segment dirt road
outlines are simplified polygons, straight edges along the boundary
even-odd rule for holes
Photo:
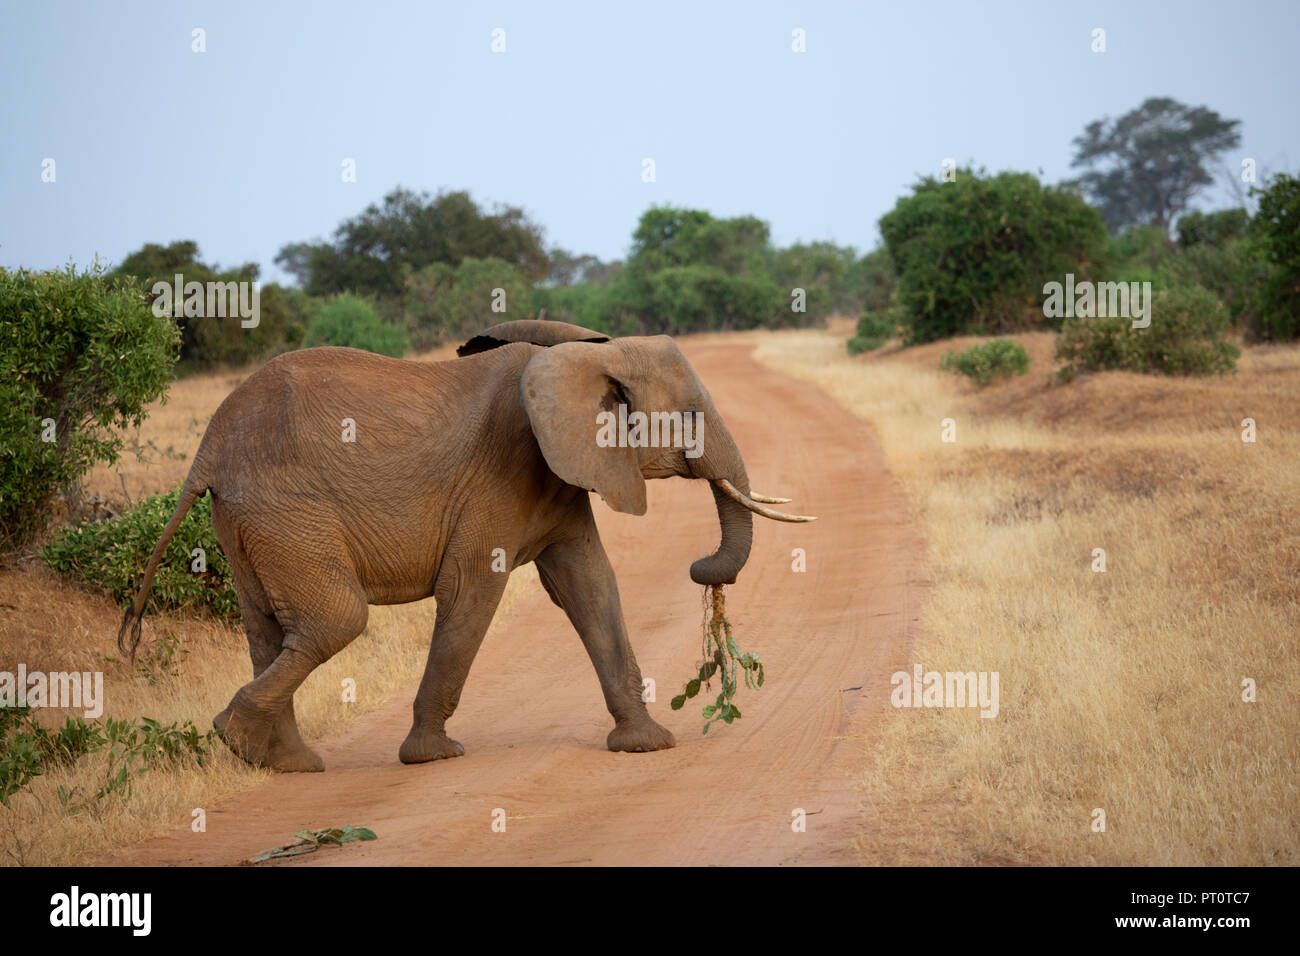
[[[466,757],[417,766],[398,764],[397,750],[408,729],[414,688],[335,739],[314,745],[328,766],[325,774],[280,776],[207,812],[207,832],[195,834],[186,827],[130,849],[109,862],[128,864],[231,864],[292,839],[294,830],[351,824],[372,827],[380,839],[298,858],[280,865],[673,864],[852,864],[863,861],[853,844],[866,827],[854,780],[875,725],[890,717],[888,677],[911,664],[910,646],[926,585],[922,546],[868,428],[819,391],[761,367],[748,357],[748,346],[686,342],[683,347],[731,428],[757,490],[793,497],[790,510],[822,517],[808,526],[756,520],[753,555],[726,599],[737,640],[763,657],[769,678],[761,691],[740,690],[741,721],[702,734],[699,698],[675,713],[668,703],[699,664],[702,590],[687,577],[688,564],[718,544],[717,517],[705,482],[650,481],[648,515],[639,518],[615,513],[596,501],[602,537],[618,576],[629,633],[644,675],[658,682],[651,713],[678,737],[676,749],[650,754],[610,753],[603,746],[610,726],[594,671],[568,622],[540,589],[504,613],[477,658],[449,733],[464,744]],[[807,573],[791,571],[794,548],[806,550]],[[806,833],[791,830],[795,809],[806,811]],[[506,811],[505,833],[491,828],[496,808]]]

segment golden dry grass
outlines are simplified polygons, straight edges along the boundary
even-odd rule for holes
[[[870,741],[864,796],[872,827],[861,847],[866,862],[960,864],[992,862],[1131,865],[1300,864],[1300,603],[1296,598],[1300,570],[1300,347],[1249,348],[1237,375],[1220,379],[1171,379],[1122,373],[1094,374],[1064,387],[1049,385],[1053,337],[1045,333],[1014,336],[1034,358],[1027,376],[982,390],[937,369],[941,354],[976,341],[953,341],[905,350],[893,346],[853,359],[844,351],[847,327],[752,335],[760,361],[817,385],[873,425],[926,533],[933,581],[914,658],[929,671],[999,671],[1001,711],[991,720],[970,709],[890,710],[880,740]],[[1248,416],[1257,422],[1257,442],[1244,444],[1240,422]],[[940,421],[956,422],[956,443],[940,442]],[[1104,834],[1090,829],[1095,807],[1107,814]],[[1257,684],[1257,702],[1241,699],[1245,677]],[[1096,548],[1105,549],[1106,572],[1091,570]]]
[[[145,618],[145,641],[164,635],[180,636],[182,657],[174,675],[141,676],[120,660],[115,644],[120,614],[109,599],[64,581],[32,561],[14,569],[0,570],[0,670],[13,670],[21,660],[29,671],[102,671],[104,675],[104,718],[152,717],[166,723],[191,719],[202,732],[252,673],[243,631],[205,618],[155,614]],[[71,767],[46,773],[13,798],[10,810],[0,806],[0,862],[10,865],[63,865],[92,860],[161,831],[189,823],[194,807],[210,807],[233,792],[255,785],[266,777],[219,746],[203,769],[194,764],[152,771],[137,777],[130,799],[105,798],[92,814],[65,814],[57,798],[58,787],[93,792],[102,782],[108,758],[90,754]],[[336,735],[356,718],[398,695],[413,697],[425,660],[436,611],[432,599],[414,604],[372,608],[367,628],[355,642],[314,672],[295,695],[295,708],[304,737],[311,743]],[[134,440],[146,450],[143,462],[128,452],[116,468],[98,467],[87,480],[87,490],[124,506],[127,492],[133,499],[167,490],[183,480],[209,418],[246,372],[196,376],[173,383],[167,404],[155,406]],[[502,603],[503,609],[532,587],[537,575],[530,565],[513,574]],[[46,726],[59,724],[73,712],[50,708],[35,712]],[[341,683],[346,676],[356,681],[356,703],[344,703]],[[450,350],[440,350],[421,359],[447,358]]]

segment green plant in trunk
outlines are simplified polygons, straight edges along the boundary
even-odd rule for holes
[[[673,710],[681,710],[687,700],[697,696],[702,687],[709,688],[714,677],[719,676],[721,683],[720,691],[714,703],[704,707],[702,713],[706,720],[703,729],[705,735],[714,720],[721,720],[728,724],[743,716],[733,701],[742,676],[747,687],[757,691],[765,681],[764,667],[758,655],[741,651],[734,639],[731,625],[726,617],[723,585],[705,587],[706,622],[703,640],[703,660],[697,677],[688,681],[682,694],[673,698],[670,705]]]

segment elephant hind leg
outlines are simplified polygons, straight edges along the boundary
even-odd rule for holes
[[[369,609],[359,585],[343,572],[318,577],[314,594],[291,594],[293,611],[285,611],[286,626],[271,612],[263,585],[245,561],[235,564],[237,585],[255,678],[239,690],[226,709],[214,718],[214,726],[225,733],[223,739],[236,754],[253,765],[284,772],[310,772],[324,770],[323,760],[303,742],[296,720],[292,695],[314,668],[344,647],[364,629]],[[310,615],[296,609],[310,607]]]
[[[215,717],[213,723],[216,728],[225,731],[224,739],[235,753],[253,763],[283,772],[318,772],[324,770],[324,762],[303,740],[296,722],[293,700],[291,695],[286,704],[271,718],[268,738],[264,744],[249,745],[241,738],[248,735],[249,725],[244,723],[242,736],[238,725],[233,732],[230,726],[235,710],[235,701],[231,702],[223,712]],[[248,637],[255,681],[276,661],[283,651],[284,631],[275,618],[245,603],[241,594],[241,612]]]

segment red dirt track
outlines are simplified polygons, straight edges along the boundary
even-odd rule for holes
[[[688,578],[689,563],[718,545],[717,517],[706,482],[649,481],[649,513],[642,517],[620,515],[593,501],[604,543],[617,574],[628,630],[643,673],[658,683],[651,714],[677,736],[677,748],[650,754],[609,753],[603,745],[612,723],[580,639],[539,586],[504,612],[483,644],[448,732],[465,746],[465,757],[409,767],[397,762],[398,748],[409,728],[415,686],[335,739],[309,742],[326,761],[326,773],[283,775],[207,810],[207,831],[193,834],[187,824],[103,862],[137,865],[224,865],[292,841],[295,830],[350,824],[371,827],[380,839],[310,854],[277,865],[503,865],[856,864],[865,860],[854,844],[871,830],[859,803],[856,776],[877,723],[890,717],[888,675],[910,667],[910,649],[927,583],[922,543],[868,427],[816,389],[768,370],[749,358],[749,347],[713,341],[681,343],[744,454],[756,490],[794,499],[785,510],[821,516],[816,523],[795,526],[756,518],[753,552],[736,585],[727,589],[727,610],[740,646],[763,656],[768,681],[757,693],[742,686],[736,700],[744,718],[701,734],[704,693],[675,713],[668,704],[699,664],[703,590]],[[791,571],[793,548],[806,549],[807,573]],[[808,812],[806,833],[790,828],[796,807]],[[494,808],[507,812],[506,832],[492,831]]]

